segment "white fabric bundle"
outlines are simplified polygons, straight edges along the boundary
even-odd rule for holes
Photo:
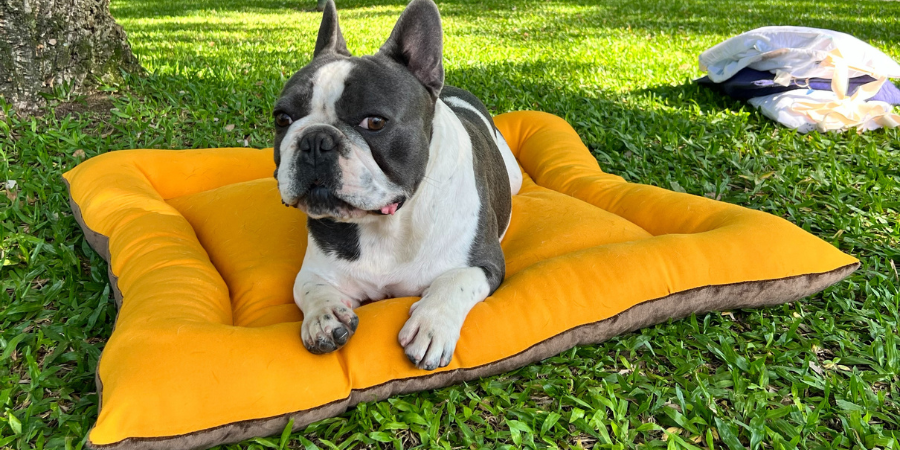
[[[829,53],[837,49],[841,52],[850,70],[849,77],[871,75],[875,77],[900,78],[900,65],[878,49],[848,34],[822,29],[788,26],[769,26],[746,32],[722,42],[702,53],[699,58],[701,70],[707,71],[710,79],[717,83],[727,80],[746,66],[756,70],[788,73],[794,78],[832,78],[833,67],[821,65]]]
[[[900,78],[900,65],[885,54],[855,37],[835,31],[803,27],[773,26],[756,29],[731,38],[700,54],[700,66],[714,82],[723,82],[745,67],[776,73],[775,82],[786,85],[793,79],[820,78],[832,79],[832,91],[792,91],[751,99],[749,103],[761,109],[766,116],[803,133],[814,130],[825,131],[842,131],[855,126],[859,131],[900,126],[900,116],[892,113],[892,106],[884,102],[866,101],[875,95],[888,78]],[[846,95],[849,77],[872,75],[877,81],[862,86],[851,96]]]
[[[834,92],[819,90],[794,90],[786,92],[753,98],[748,101],[751,105],[759,109],[767,117],[802,133],[813,131],[843,130],[855,126],[859,132],[877,129],[883,126],[890,128],[898,126],[898,115],[890,113],[892,106],[888,103],[877,101],[864,102],[865,110],[862,115],[855,114],[853,106],[841,111],[843,106]]]

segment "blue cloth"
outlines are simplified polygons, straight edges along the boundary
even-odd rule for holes
[[[751,98],[769,95],[797,89],[831,90],[831,79],[814,78],[799,80],[795,79],[787,86],[781,86],[774,82],[775,74],[767,71],[759,71],[745,67],[729,79],[721,83],[715,83],[705,76],[697,80],[698,83],[718,90],[733,98],[746,101]],[[874,97],[868,100],[882,101],[893,105],[900,105],[900,90],[889,79]],[[848,95],[852,95],[859,87],[876,80],[870,76],[852,77],[848,83]]]

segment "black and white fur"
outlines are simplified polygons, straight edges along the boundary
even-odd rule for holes
[[[358,318],[352,310],[364,302],[404,296],[422,296],[410,309],[410,317],[399,334],[399,341],[412,363],[427,371],[449,364],[468,311],[498,288],[506,273],[500,241],[510,221],[512,196],[518,192],[523,179],[511,151],[482,103],[469,92],[443,84],[442,37],[439,12],[432,0],[413,0],[402,14],[388,40],[375,55],[352,57],[347,49],[332,1],[326,5],[312,61],[288,81],[274,107],[276,177],[283,203],[302,209],[308,216],[309,246],[294,286],[295,301],[304,313],[301,335],[305,347],[315,354],[333,351],[345,344],[357,328]]]

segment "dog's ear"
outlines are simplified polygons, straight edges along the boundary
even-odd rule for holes
[[[314,57],[327,53],[334,53],[345,56],[352,56],[347,48],[346,43],[339,26],[336,8],[333,0],[328,0],[324,8],[322,21],[319,30],[314,53]]]
[[[400,16],[390,36],[379,52],[395,60],[406,67],[426,88],[436,100],[444,84],[444,71],[442,61],[442,33],[440,16],[437,7],[432,0],[413,0]]]

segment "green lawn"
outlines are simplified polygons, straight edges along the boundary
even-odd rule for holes
[[[900,283],[896,266],[900,263],[900,130],[803,136],[773,124],[748,107],[693,86],[699,52],[732,35],[763,25],[786,24],[830,28],[856,35],[900,60],[900,1],[720,1],[668,0],[548,1],[450,0],[439,3],[445,26],[446,81],[473,91],[494,113],[534,108],[567,117],[605,169],[634,181],[716,198],[782,216],[861,259],[863,266],[848,280],[804,301],[775,308],[707,314],[656,326],[593,346],[581,347],[513,372],[452,387],[365,404],[285,438],[254,439],[229,448],[626,448],[900,448]],[[93,372],[116,315],[103,260],[88,247],[71,214],[60,174],[86,157],[122,148],[267,147],[273,138],[270,109],[285,79],[310,59],[320,14],[308,11],[315,0],[147,0],[113,0],[112,13],[128,32],[133,49],[150,75],[103,88],[111,97],[74,98],[60,88],[52,102],[77,101],[39,118],[17,119],[0,113],[0,181],[16,180],[16,187],[0,186],[0,448],[81,448],[98,411]],[[338,0],[342,25],[351,51],[358,54],[376,51],[389,32],[403,5]]]

